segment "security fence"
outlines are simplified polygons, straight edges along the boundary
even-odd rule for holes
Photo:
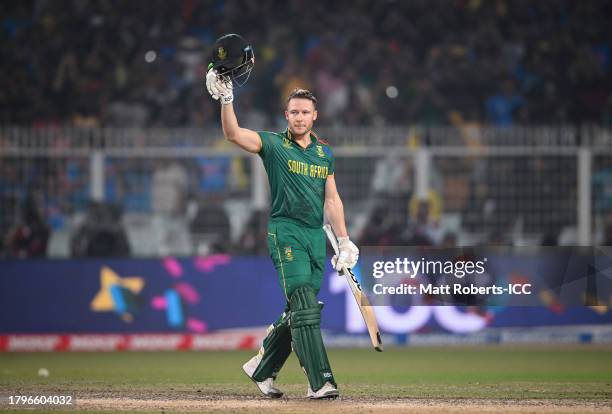
[[[1,251],[3,256],[137,256],[190,255],[224,251],[246,254],[266,254],[265,233],[269,199],[267,178],[259,157],[244,152],[223,140],[221,130],[167,129],[38,129],[0,128],[0,207]],[[363,244],[596,244],[606,242],[606,225],[612,212],[612,131],[593,127],[517,128],[498,129],[471,126],[446,128],[354,128],[319,130],[320,135],[330,140],[336,157],[336,181],[344,202],[351,235]]]

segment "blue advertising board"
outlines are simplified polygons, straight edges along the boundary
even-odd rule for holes
[[[270,259],[258,257],[232,257],[223,254],[207,257],[150,259],[146,260],[127,259],[35,260],[0,261],[0,333],[131,333],[186,332],[202,333],[228,329],[266,326],[284,310],[285,299]],[[612,323],[612,312],[602,307],[564,307],[554,303],[542,302],[542,306],[520,307],[499,307],[483,309],[449,306],[414,306],[408,307],[376,306],[381,331],[395,334],[430,331],[463,333],[474,332],[489,327],[517,327]],[[365,326],[344,279],[328,267],[319,297],[325,304],[323,312],[323,328],[332,331],[354,333],[365,331]]]

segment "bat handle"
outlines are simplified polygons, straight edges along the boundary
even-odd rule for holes
[[[325,232],[336,255],[340,254],[339,253],[339,248],[337,239],[334,233],[333,232],[331,225],[327,224],[326,223],[323,227],[324,232]]]

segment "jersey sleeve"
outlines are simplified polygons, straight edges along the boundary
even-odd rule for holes
[[[262,146],[258,154],[264,161],[270,158],[273,151],[273,144],[271,140],[272,136],[268,133],[261,131],[257,131],[262,143]]]
[[[328,146],[327,146],[325,151],[329,156],[330,163],[329,170],[329,175],[334,175],[335,173],[335,157],[330,147]]]

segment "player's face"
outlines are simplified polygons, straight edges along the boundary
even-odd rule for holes
[[[308,99],[294,98],[289,101],[285,113],[286,118],[288,122],[288,128],[292,135],[299,137],[308,133],[312,128],[317,116],[317,112],[314,106],[314,103]]]

